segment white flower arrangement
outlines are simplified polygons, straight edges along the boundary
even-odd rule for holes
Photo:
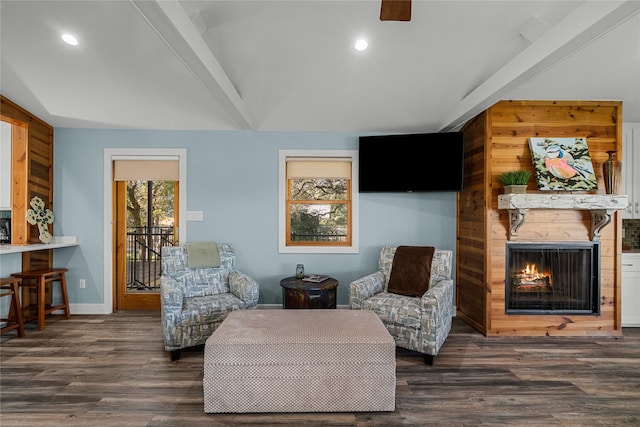
[[[54,220],[54,215],[52,211],[45,208],[45,204],[42,199],[35,195],[30,202],[30,206],[33,208],[27,210],[27,222],[32,225],[37,225],[40,233],[39,238],[44,243],[48,243],[51,241],[52,237],[48,229],[48,224],[52,224]]]

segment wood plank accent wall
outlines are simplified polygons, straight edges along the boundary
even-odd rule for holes
[[[26,212],[30,208],[29,203],[32,197],[39,196],[45,203],[46,207],[53,210],[53,149],[54,131],[52,126],[43,121],[0,94],[0,119],[12,125],[12,244],[40,243],[38,226],[26,223]],[[47,250],[22,253],[22,270],[52,267],[52,250]],[[49,224],[49,230],[53,235],[53,226]]]
[[[608,157],[605,151],[618,150],[618,158],[622,160],[622,103],[617,101],[500,101],[466,123],[464,127],[464,190],[458,194],[457,253],[456,271],[457,283],[457,315],[484,335],[563,336],[621,336],[620,306],[621,258],[621,211],[617,212],[614,219],[601,230],[601,312],[599,316],[587,315],[505,315],[505,261],[507,236],[509,224],[507,210],[498,210],[498,195],[504,192],[498,178],[502,172],[515,169],[528,169],[533,174],[528,184],[528,193],[549,193],[538,191],[528,141],[528,137],[586,137],[598,182],[598,190],[592,194],[605,194],[601,165]],[[586,211],[536,209],[528,211],[525,223],[519,229],[518,241],[590,241],[590,213]]]

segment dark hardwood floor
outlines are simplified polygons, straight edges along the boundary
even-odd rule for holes
[[[38,331],[32,321],[26,325],[26,338],[17,338],[14,330],[1,336],[0,359],[0,422],[1,426],[224,426],[230,425],[381,426],[505,426],[607,426],[640,425],[640,328],[624,328],[622,338],[484,337],[458,319],[433,366],[424,365],[421,355],[398,349],[396,411],[386,413],[205,414],[203,410],[203,348],[183,352],[180,361],[172,363],[162,344],[159,313],[121,312],[113,315],[75,315],[68,321],[59,316],[48,317],[45,331]]]

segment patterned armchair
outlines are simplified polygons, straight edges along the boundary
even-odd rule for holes
[[[256,308],[259,296],[259,284],[251,278],[235,269],[236,256],[232,245],[227,243],[217,243],[220,260],[220,267],[189,269],[186,246],[164,247],[162,251],[162,270],[160,291],[162,328],[165,350],[171,352],[171,361],[179,360],[182,349],[204,344],[207,339],[224,320],[229,312],[235,310]]]
[[[448,250],[435,250],[433,254],[429,284],[429,288],[420,298],[400,295],[388,292],[388,286],[393,260],[397,247],[385,246],[380,251],[378,271],[350,283],[349,306],[353,309],[364,309],[374,311],[394,338],[397,346],[422,353],[426,364],[432,365],[434,357],[438,352],[450,332],[454,308],[454,284],[451,276],[453,252]]]

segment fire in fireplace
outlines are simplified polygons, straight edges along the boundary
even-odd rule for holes
[[[505,309],[507,314],[589,314],[596,315],[600,314],[599,295],[599,242],[573,242],[541,243],[507,242],[505,290]]]

